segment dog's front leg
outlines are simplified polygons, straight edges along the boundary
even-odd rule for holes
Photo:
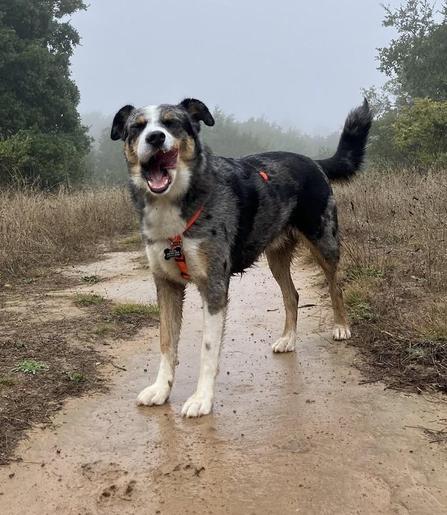
[[[155,382],[150,386],[142,390],[138,396],[137,403],[141,405],[160,405],[165,403],[169,396],[174,378],[175,368],[177,361],[177,349],[181,326],[183,303],[185,291],[184,285],[173,283],[164,279],[155,277],[160,315],[160,350],[161,356],[158,374]]]
[[[213,403],[215,379],[218,371],[218,363],[221,345],[223,337],[226,314],[228,289],[228,281],[226,285],[223,289],[214,287],[212,292],[201,292],[203,303],[203,333],[201,349],[201,358],[199,378],[196,391],[184,404],[182,410],[182,415],[188,417],[198,417],[210,413]]]

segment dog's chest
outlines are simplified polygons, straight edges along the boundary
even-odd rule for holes
[[[186,227],[186,221],[181,217],[179,208],[168,206],[156,206],[150,209],[147,206],[144,211],[143,222],[143,233],[147,240],[146,247],[146,251],[151,271],[154,274],[165,277],[176,282],[184,282],[179,268],[174,258],[165,259],[166,251],[171,249],[171,243],[169,239],[177,235],[182,234]],[[188,272],[192,280],[203,278],[206,274],[206,258],[201,248],[202,240],[190,238],[182,236],[181,249],[186,261]]]
[[[165,251],[170,248],[170,241],[159,241],[146,245],[146,251],[150,268],[153,274],[164,277],[175,282],[186,282],[182,277],[181,272],[174,258],[165,259]],[[182,252],[185,258],[188,273],[193,281],[205,278],[206,274],[206,260],[201,249],[201,240],[186,238],[182,238]]]

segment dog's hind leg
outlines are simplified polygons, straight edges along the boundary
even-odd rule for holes
[[[160,315],[160,350],[161,356],[159,369],[157,377],[154,383],[150,386],[142,390],[138,396],[137,403],[141,405],[160,405],[165,403],[169,396],[174,379],[175,369],[177,362],[177,350],[182,318],[182,312],[185,289],[184,285],[179,284],[155,277]]]
[[[339,258],[339,245],[338,238],[326,230],[322,238],[313,241],[305,239],[307,245],[316,260],[322,268],[328,282],[331,299],[334,315],[334,321],[333,338],[336,340],[350,339],[351,334],[345,310],[342,292],[337,279],[337,273]]]
[[[284,328],[282,336],[272,345],[273,352],[285,352],[294,351],[296,343],[296,335],[297,317],[299,297],[292,280],[290,269],[294,251],[296,244],[296,240],[288,239],[282,245],[268,247],[265,252],[271,271],[281,290],[284,303],[286,316]]]

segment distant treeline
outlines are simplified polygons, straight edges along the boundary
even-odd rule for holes
[[[322,157],[327,156],[334,152],[338,141],[338,132],[325,137],[306,135],[295,129],[285,130],[278,125],[267,121],[262,118],[252,118],[243,122],[237,121],[232,115],[226,115],[221,109],[216,109],[213,114],[216,123],[214,127],[202,127],[202,141],[216,154],[229,157],[236,157],[271,150],[286,150],[305,154],[312,157]],[[90,113],[84,117],[84,123],[89,126],[91,135],[96,138],[89,156],[89,167],[92,173],[91,178],[93,182],[106,183],[118,183],[126,181],[127,176],[123,153],[122,144],[110,140],[110,129],[111,117],[107,118],[99,113]]]
[[[68,16],[87,6],[82,0],[27,0],[25,10],[23,0],[9,0],[0,4],[0,185],[32,183],[43,188],[87,182],[122,182],[126,176],[121,145],[112,142],[109,137],[110,119],[94,112],[81,120],[78,112],[79,92],[70,75],[70,59],[81,38],[70,24]],[[376,112],[368,153],[370,163],[409,165],[421,169],[447,166],[447,0],[432,5],[431,0],[405,0],[399,9],[385,8],[384,26],[393,28],[397,35],[388,46],[378,50],[379,69],[390,79],[382,89],[371,88],[364,91]],[[269,150],[291,150],[314,157],[327,156],[335,150],[338,134],[322,137],[306,135],[295,129],[285,129],[261,118],[238,121],[232,116],[215,110],[216,126],[203,129],[203,138],[213,151],[224,156],[237,156]]]

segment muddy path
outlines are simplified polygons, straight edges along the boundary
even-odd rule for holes
[[[329,338],[331,317],[319,287],[320,279],[316,272],[298,265],[294,274],[304,308],[300,309],[299,328],[300,340],[295,354],[273,355],[269,347],[282,329],[282,310],[279,291],[264,262],[241,278],[233,278],[228,322],[216,392],[214,414],[200,419],[181,419],[181,405],[194,390],[198,368],[202,314],[198,295],[192,288],[188,290],[176,380],[170,402],[163,407],[143,408],[135,406],[136,395],[155,375],[158,363],[158,329],[146,328],[130,341],[111,343],[109,348],[116,366],[107,371],[110,391],[68,401],[54,419],[54,427],[33,430],[15,453],[22,461],[0,468],[0,514],[181,514],[185,513],[278,514],[298,513],[309,514],[447,514],[447,449],[429,441],[421,430],[447,418],[447,404],[441,399],[405,394],[385,389],[381,384],[364,384],[354,365],[356,356],[352,349]],[[120,301],[154,301],[153,285],[147,271],[135,266],[133,253],[114,253],[104,260],[73,272],[100,275],[105,281],[81,288]]]

